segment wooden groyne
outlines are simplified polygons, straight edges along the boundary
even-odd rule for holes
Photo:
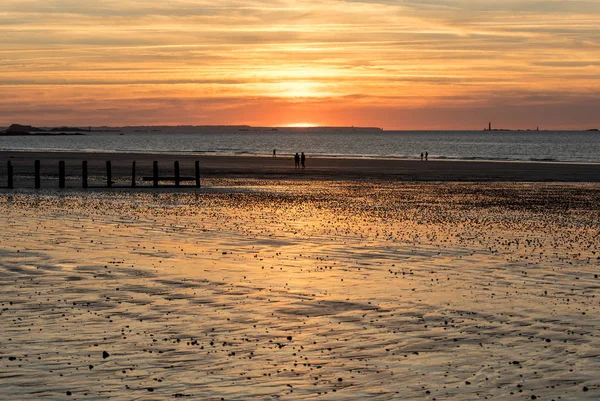
[[[138,180],[136,168],[136,161],[132,161],[131,166],[131,180],[128,185],[127,180],[116,183],[113,179],[113,167],[111,161],[106,161],[105,166],[105,178],[100,180],[97,179],[93,181],[94,185],[90,185],[89,174],[88,161],[85,160],[81,162],[81,188],[162,188],[166,187],[183,188],[200,188],[201,184],[200,179],[200,166],[199,161],[195,161],[194,166],[195,176],[183,176],[180,172],[180,165],[179,161],[174,161],[173,166],[173,175],[161,175],[158,161],[153,161],[152,166],[152,176],[143,176]],[[67,178],[65,161],[59,160],[57,168],[57,176],[53,175],[52,166],[43,166],[45,170],[46,176],[52,177],[51,181],[55,184],[49,184],[47,179],[44,180],[45,187],[57,187],[61,189],[66,188],[66,182]],[[27,185],[26,179],[29,175],[21,175],[19,181],[15,181],[15,169],[12,161],[7,161],[6,176],[7,174],[7,186],[4,188],[15,189],[15,182],[24,187],[30,187],[31,184]],[[32,167],[34,188],[38,189],[42,188],[42,164],[40,160],[35,160]],[[78,178],[71,173],[68,178]],[[142,185],[146,182],[151,182],[153,185]],[[19,166],[23,170],[23,166]]]

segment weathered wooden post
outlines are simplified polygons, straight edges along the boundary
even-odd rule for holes
[[[180,176],[179,163],[180,162],[176,161],[174,163],[174,176],[175,186],[178,187],[180,186]]]
[[[132,176],[131,187],[135,187],[136,185],[136,161],[133,161],[132,164]]]
[[[195,161],[195,168],[196,186],[198,188],[200,188],[200,168],[199,161]]]
[[[108,188],[112,187],[112,176],[111,161],[106,161],[107,182],[107,186]]]
[[[36,189],[39,189],[41,187],[40,172],[41,168],[40,167],[40,160],[35,160],[34,165],[35,186]]]
[[[153,163],[153,187],[157,188],[158,186],[158,163],[159,162],[155,161]]]
[[[65,188],[65,162],[63,161],[59,161],[59,188]]]
[[[11,161],[7,161],[7,165],[8,183],[8,187],[9,189],[13,189],[14,188],[13,177],[13,167]]]
[[[88,166],[87,161],[82,161],[82,188],[88,188]]]

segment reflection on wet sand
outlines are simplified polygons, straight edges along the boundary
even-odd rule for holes
[[[0,281],[2,288],[0,303],[0,398],[155,399],[187,397],[195,399],[487,399],[599,399],[600,385],[595,374],[600,368],[600,342],[597,338],[600,243],[600,186],[582,184],[428,184],[353,182],[278,182],[214,180],[212,187],[240,185],[228,191],[206,189],[201,193],[66,192],[0,194]]]

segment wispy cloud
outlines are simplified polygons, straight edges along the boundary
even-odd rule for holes
[[[98,0],[91,2],[68,0],[3,0],[0,4],[0,97],[0,125],[11,123],[15,117],[41,123],[66,119],[95,124],[164,123],[285,123],[279,116],[294,120],[311,121],[310,112],[326,124],[360,124],[341,119],[350,116],[377,126],[416,128],[414,119],[400,119],[383,110],[397,110],[395,115],[431,111],[429,119],[418,123],[424,128],[446,124],[447,128],[470,127],[475,123],[469,110],[478,110],[484,120],[516,104],[530,110],[561,104],[564,121],[572,122],[600,90],[600,4],[596,1],[470,0],[376,1],[257,0],[243,1],[189,0],[158,1],[124,0]],[[526,113],[505,113],[507,127],[530,123]],[[600,124],[600,118],[585,114],[585,124]],[[338,110],[354,110],[352,115]]]

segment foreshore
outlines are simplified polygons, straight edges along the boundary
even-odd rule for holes
[[[556,399],[599,400],[600,388],[596,374],[600,367],[598,287],[600,185],[593,183],[440,183],[345,180],[226,179],[210,178],[207,190],[179,191],[0,190],[0,378],[0,399],[82,399],[307,400],[403,400]],[[225,191],[215,190],[221,182],[228,186]],[[223,160],[208,157],[204,163]]]
[[[172,154],[113,153],[1,151],[0,159],[0,185],[4,185],[6,178],[6,162],[10,160],[13,166],[15,175],[24,183],[33,175],[34,160],[41,160],[43,177],[51,178],[58,176],[58,161],[65,161],[67,178],[76,179],[81,175],[81,162],[87,160],[91,177],[101,177],[105,172],[105,161],[111,161],[113,180],[130,180],[132,162],[136,161],[137,176],[152,175],[152,161],[159,161],[161,175],[172,175],[174,161],[180,161],[182,175],[193,175],[194,161],[199,160],[202,178],[310,179],[341,180],[377,180],[429,182],[441,181],[538,182],[600,182],[600,164],[528,162],[457,161],[431,159],[427,162],[418,160],[315,158],[308,156],[305,169],[295,169],[292,157],[225,156]]]

